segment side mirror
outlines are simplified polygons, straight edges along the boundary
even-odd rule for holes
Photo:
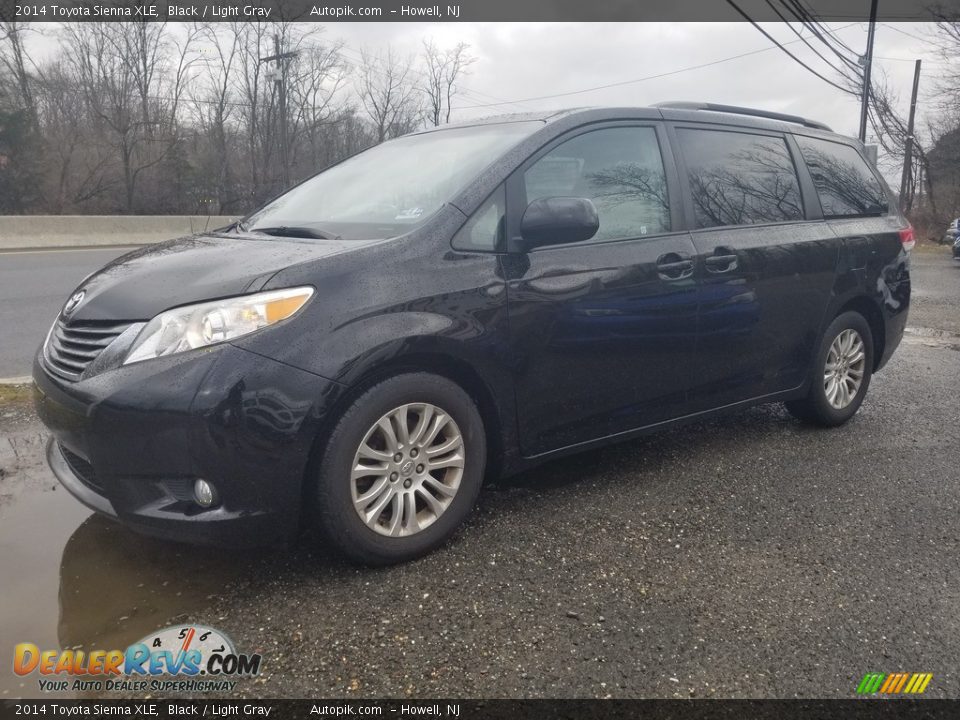
[[[565,197],[551,197],[535,200],[529,204],[523,215],[520,229],[525,251],[539,246],[561,244],[585,241],[593,237],[599,229],[599,219],[597,211],[591,200],[585,198]]]

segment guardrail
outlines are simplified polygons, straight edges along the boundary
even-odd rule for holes
[[[61,215],[53,216],[33,215],[11,216],[0,216],[0,250],[51,249],[56,248],[143,245],[226,226],[238,218],[224,216],[191,216],[131,215],[123,216]]]

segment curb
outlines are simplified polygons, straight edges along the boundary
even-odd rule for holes
[[[0,378],[0,385],[26,385],[32,383],[32,376],[18,376],[14,377]]]

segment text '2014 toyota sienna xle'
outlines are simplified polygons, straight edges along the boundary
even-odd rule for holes
[[[62,484],[86,505],[152,535],[225,544],[267,543],[291,537],[302,524],[314,524],[339,550],[360,561],[383,564],[417,557],[444,542],[468,516],[484,478],[517,472],[543,460],[748,405],[782,400],[796,417],[824,426],[840,425],[858,411],[871,380],[901,342],[910,298],[909,253],[914,237],[859,143],[803,118],[721,106],[675,103],[644,109],[595,109],[503,118],[417,133],[383,143],[307,180],[232,227],[136,250],[87,278],[68,300],[37,356],[34,368],[37,410],[53,435],[47,459]]]

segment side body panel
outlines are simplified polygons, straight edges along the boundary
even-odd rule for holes
[[[504,258],[521,451],[528,457],[622,433],[684,413],[690,379],[687,365],[696,345],[698,289],[693,273],[694,247],[687,232],[683,229],[625,238],[547,246],[527,252],[515,252]],[[681,225],[676,172],[661,123],[612,123],[574,131],[558,138],[517,170],[508,181],[508,244],[521,245],[520,222],[528,200],[523,175],[548,154],[552,162],[583,163],[576,185],[589,192],[616,194],[619,186],[630,188],[626,196],[640,207],[652,197],[651,186],[659,188],[657,202],[667,202],[671,229]],[[631,129],[646,133],[646,142],[655,141],[663,158],[663,178],[652,183],[646,169],[623,160],[619,165],[616,185],[593,179],[607,176],[606,158],[591,170],[590,151],[581,160],[566,159],[564,153],[578,142],[581,152],[592,133],[602,131],[629,143]],[[623,205],[618,202],[606,206],[611,218]],[[631,158],[634,148],[623,146],[621,158]],[[645,211],[633,222],[647,223]]]
[[[497,254],[463,252],[450,248],[450,238],[467,218],[452,205],[424,232],[359,249],[353,253],[320,263],[295,266],[276,274],[267,284],[267,288],[312,284],[322,291],[297,322],[239,340],[234,344],[352,388],[389,369],[426,370],[451,374],[469,373],[485,390],[477,402],[487,402],[501,433],[496,445],[508,453],[513,452],[516,434],[507,326],[505,280],[501,275],[500,260]],[[330,423],[335,421],[340,406],[330,416]]]
[[[686,215],[697,252],[697,271],[702,283],[697,350],[691,368],[697,383],[690,395],[689,412],[699,412],[795,389],[804,384],[816,349],[837,266],[841,243],[822,218],[810,179],[789,134],[744,128],[719,127],[708,123],[678,123],[671,126],[681,176]],[[801,203],[799,216],[795,220],[697,229],[695,208],[723,201],[730,203],[754,197],[758,203],[769,204],[772,191],[764,172],[766,159],[749,156],[724,168],[723,181],[736,188],[738,196],[720,200],[695,196],[712,190],[704,183],[689,183],[692,159],[685,156],[679,133],[705,131],[710,138],[743,137],[774,144],[785,153],[781,160],[787,172],[795,175]]]
[[[841,243],[823,222],[700,231],[693,233],[703,285],[698,342],[694,371],[698,382],[691,394],[690,411],[697,411],[796,388],[804,383],[819,340],[819,331],[829,299]],[[737,257],[737,268],[716,274],[704,263],[717,254],[731,254]]]
[[[857,304],[865,311],[873,313],[870,319],[875,343],[883,349],[875,358],[875,370],[881,369],[889,360],[901,341],[907,322],[911,296],[910,255],[904,251],[899,236],[899,231],[907,223],[895,215],[879,217],[829,220],[830,229],[843,241],[843,248],[832,293],[827,318],[832,319],[841,309]]]
[[[509,277],[510,321],[521,444],[524,455],[533,455],[619,433],[682,414],[686,403],[689,359],[694,352],[696,337],[697,286],[693,278],[666,280],[657,272],[657,259],[667,254],[694,253],[688,234],[682,233],[652,239],[546,249],[512,260]]]

